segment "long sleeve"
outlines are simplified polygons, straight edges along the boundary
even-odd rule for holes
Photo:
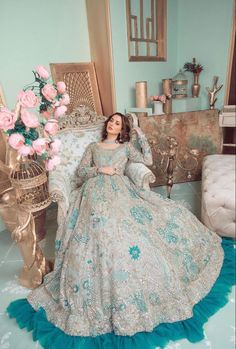
[[[138,135],[138,141],[141,147],[142,151],[142,153],[134,147],[134,146],[130,141],[127,146],[128,148],[128,157],[132,162],[141,163],[142,163],[148,166],[151,166],[153,162],[151,149],[149,144],[147,140],[145,135],[143,133],[140,135]]]
[[[88,179],[96,176],[97,174],[97,167],[93,166],[92,151],[92,144],[89,144],[86,148],[81,160],[78,168],[77,173],[82,182],[86,181]]]

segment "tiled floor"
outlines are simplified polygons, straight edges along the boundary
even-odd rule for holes
[[[14,320],[9,320],[5,313],[5,309],[11,300],[22,298],[28,294],[29,290],[18,285],[17,277],[22,267],[22,259],[17,247],[11,240],[10,235],[6,230],[0,233],[0,330],[0,349],[32,349],[41,348],[39,344],[32,341],[31,334],[23,330],[18,329]],[[191,344],[185,340],[172,343],[165,349],[231,349],[235,348],[235,297],[233,291],[229,298],[230,300],[228,304],[216,314],[212,317],[205,327],[206,333],[206,339],[196,344]],[[172,199],[180,201],[186,205],[197,217],[200,217],[201,197],[201,182],[191,182],[193,183],[178,184],[174,185],[172,192]],[[42,247],[44,246],[44,253],[49,258],[53,258],[53,243],[55,236],[56,226],[55,222],[56,216],[56,211],[55,207],[51,207],[47,215],[47,236]],[[166,197],[166,190],[164,187],[152,188]]]

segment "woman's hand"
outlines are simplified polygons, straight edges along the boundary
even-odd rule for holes
[[[98,169],[98,172],[101,173],[109,175],[111,175],[111,176],[117,173],[116,170],[117,169],[109,166],[106,167],[103,167]]]

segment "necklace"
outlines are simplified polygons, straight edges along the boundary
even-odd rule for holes
[[[104,142],[102,143],[111,144],[115,144],[119,142],[116,140],[110,140],[106,139],[102,141]]]

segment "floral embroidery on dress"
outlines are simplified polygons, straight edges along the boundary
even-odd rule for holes
[[[179,226],[175,223],[171,222],[167,222],[166,227],[164,228],[159,228],[158,230],[159,234],[165,238],[168,243],[177,243],[178,241],[178,236],[175,234],[174,234],[173,230],[176,230]]]
[[[74,285],[73,289],[74,293],[78,293],[80,288],[79,285]]]
[[[55,250],[56,252],[60,250],[61,244],[61,240],[55,240]]]
[[[130,303],[135,305],[139,311],[143,312],[147,312],[147,307],[142,292],[136,292],[135,294],[130,297]]]
[[[131,256],[131,258],[135,260],[139,259],[140,255],[141,252],[139,247],[137,245],[129,248],[129,252]]]
[[[119,281],[119,282],[128,280],[129,276],[129,272],[124,270],[117,270],[119,271],[115,271],[112,273],[112,277],[114,281]]]
[[[155,305],[161,304],[160,303],[160,299],[157,293],[155,292],[153,292],[149,294],[149,298],[150,304]]]
[[[172,243],[176,244],[179,240],[179,238],[174,232],[179,229],[179,225],[176,223],[176,219],[179,214],[181,213],[181,209],[179,208],[177,208],[171,215],[171,216],[167,221],[165,228],[160,228],[157,230],[160,235],[165,238],[165,239],[168,243]],[[184,243],[186,243],[185,241]]]
[[[137,223],[144,224],[147,222],[149,222],[153,220],[151,213],[145,207],[141,206],[135,206],[130,209],[130,213]]]
[[[199,272],[199,268],[195,262],[194,263],[193,258],[190,252],[186,251],[184,253],[184,260],[183,262],[185,266],[189,273],[193,274],[197,274]]]
[[[79,215],[79,210],[76,208],[75,208],[72,213],[70,217],[69,223],[68,226],[69,229],[74,229],[75,226]]]

